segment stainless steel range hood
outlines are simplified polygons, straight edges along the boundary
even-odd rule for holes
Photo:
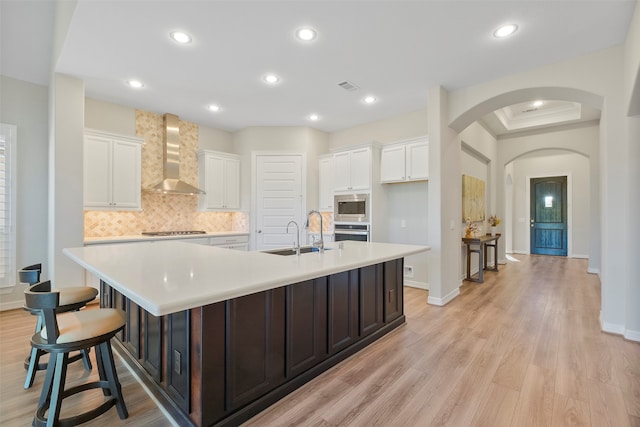
[[[180,156],[179,117],[168,113],[164,115],[164,133],[163,146],[164,150],[163,157],[163,181],[145,191],[169,194],[181,194],[190,195],[205,194],[205,192],[185,182],[180,180],[179,170]]]

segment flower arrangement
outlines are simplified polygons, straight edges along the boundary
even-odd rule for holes
[[[472,218],[467,217],[466,220],[466,224],[465,237],[469,238],[474,237],[476,236],[479,230],[477,224],[470,219]]]
[[[501,219],[495,215],[492,215],[488,218],[488,222],[491,227],[495,227],[501,223]]]

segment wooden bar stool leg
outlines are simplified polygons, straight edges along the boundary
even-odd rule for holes
[[[81,350],[83,361],[84,366],[87,371],[91,371],[92,369],[92,364],[90,358],[90,349],[84,349],[86,350]]]
[[[25,362],[28,367],[24,385],[24,389],[29,389],[33,384],[37,370],[39,370],[39,360],[42,355],[44,355],[44,352],[36,348],[32,348],[29,356]]]
[[[49,403],[52,390],[53,380],[55,372],[55,366],[54,359],[55,358],[51,357],[51,363],[48,364],[44,381],[33,424],[35,426],[39,426],[45,424],[45,414]]]
[[[106,376],[105,371],[104,361],[102,356],[102,352],[99,346],[95,347],[96,362],[99,375],[100,381],[104,381],[107,382],[108,380]],[[111,394],[109,388],[102,388],[103,394],[105,396],[110,396]]]
[[[116,406],[120,419],[125,419],[128,417],[128,413],[121,391],[121,386],[117,376],[110,342],[107,341],[100,344],[100,350],[102,354],[102,360],[104,364],[105,373],[108,381],[111,394],[116,400],[115,406]]]
[[[68,353],[57,353],[54,359],[53,354],[49,363],[55,363],[55,371],[47,420],[47,427],[54,426],[54,424],[59,418],[64,391],[66,377],[68,358]]]

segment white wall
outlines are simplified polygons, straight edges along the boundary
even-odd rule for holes
[[[624,91],[630,98],[625,102],[628,114],[633,117],[628,117],[628,128],[629,152],[627,157],[629,172],[628,180],[632,183],[629,198],[629,207],[628,214],[631,219],[631,224],[637,222],[637,216],[640,211],[640,193],[636,184],[640,182],[640,167],[637,162],[640,157],[640,26],[640,1],[637,1],[635,11],[625,45],[625,57],[624,72],[625,80]],[[640,296],[640,282],[637,278],[636,268],[640,263],[640,240],[636,238],[631,238],[627,252],[631,256],[627,265],[628,271],[627,276],[634,279],[627,282],[626,303],[626,317],[623,332],[627,338],[640,342],[640,310],[639,306]]]
[[[383,185],[384,194],[387,199],[387,214],[389,218],[387,233],[389,242],[427,245],[428,239],[427,231],[428,193],[428,182]],[[427,109],[421,109],[416,111],[334,132],[329,135],[331,149],[339,149],[374,141],[384,144],[420,137],[427,135]],[[413,286],[424,288],[428,288],[428,253],[423,253],[405,258],[405,264],[414,266],[414,277],[406,280]],[[406,220],[407,228],[400,228],[400,219]]]
[[[389,143],[402,140],[410,139],[427,135],[427,109],[423,109],[382,120],[377,121],[334,132],[330,134],[330,149],[336,149],[376,141],[382,143]]]
[[[48,153],[48,88],[3,76],[0,76],[0,122],[17,126],[17,194],[16,265],[18,269],[38,262],[43,264],[43,280],[48,278],[49,270],[47,259],[47,243]],[[24,300],[24,287],[18,285],[13,288],[0,289],[0,310],[22,307]]]
[[[85,127],[100,130],[126,135],[136,136],[136,109],[128,106],[124,106],[90,98],[85,98]],[[232,134],[226,131],[209,127],[198,125],[198,148],[233,153],[233,147]]]
[[[71,76],[56,73],[52,76],[49,88],[49,127],[49,193],[48,260],[53,286],[59,288],[84,285],[84,269],[63,254],[63,249],[83,246],[84,239],[83,194],[83,148],[84,112],[84,82]]]
[[[393,243],[428,245],[427,231],[428,217],[428,181],[394,184],[386,184],[382,186],[386,196],[388,226],[387,230],[388,242]],[[405,278],[405,284],[416,287],[428,289],[428,252],[405,257],[405,266],[413,266],[413,277]],[[407,227],[401,226],[403,220]]]
[[[99,130],[125,135],[136,136],[136,117],[134,108],[111,103],[90,98],[85,98],[85,115],[84,124],[85,128],[89,128]]]
[[[568,240],[568,257],[574,257],[587,258],[590,250],[590,214],[591,196],[589,159],[583,155],[559,150],[541,150],[521,157],[513,162],[515,197],[513,205],[514,209],[512,221],[515,225],[513,229],[513,251],[517,253],[530,253],[530,229],[529,222],[530,214],[529,210],[530,190],[528,183],[530,178],[548,176],[569,176],[568,189]]]

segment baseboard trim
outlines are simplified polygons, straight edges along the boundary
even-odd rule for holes
[[[410,280],[405,279],[404,282],[404,286],[421,289],[425,290],[429,290],[429,285],[428,283]]]
[[[640,342],[640,331],[636,331],[626,330],[625,329],[624,338],[631,341]]]
[[[439,306],[443,306],[450,302],[451,301],[460,294],[459,286],[455,288],[455,289],[446,295],[442,298],[432,297],[434,296],[429,296],[427,300],[428,304]]]
[[[7,311],[22,308],[24,305],[24,301],[12,301],[8,302],[2,303],[0,305],[0,311]]]
[[[589,255],[579,254],[572,254],[571,253],[570,258],[587,259],[589,258]]]
[[[587,273],[591,274],[595,274],[600,275],[600,269],[594,268],[588,268],[587,271]]]
[[[530,251],[518,250],[514,250],[510,253],[517,254],[526,255],[530,255]]]
[[[640,331],[637,331],[626,329],[623,325],[615,324],[603,321],[602,316],[602,311],[600,311],[600,316],[599,318],[602,332],[611,333],[611,334],[620,335],[626,339],[631,341],[640,342]]]

